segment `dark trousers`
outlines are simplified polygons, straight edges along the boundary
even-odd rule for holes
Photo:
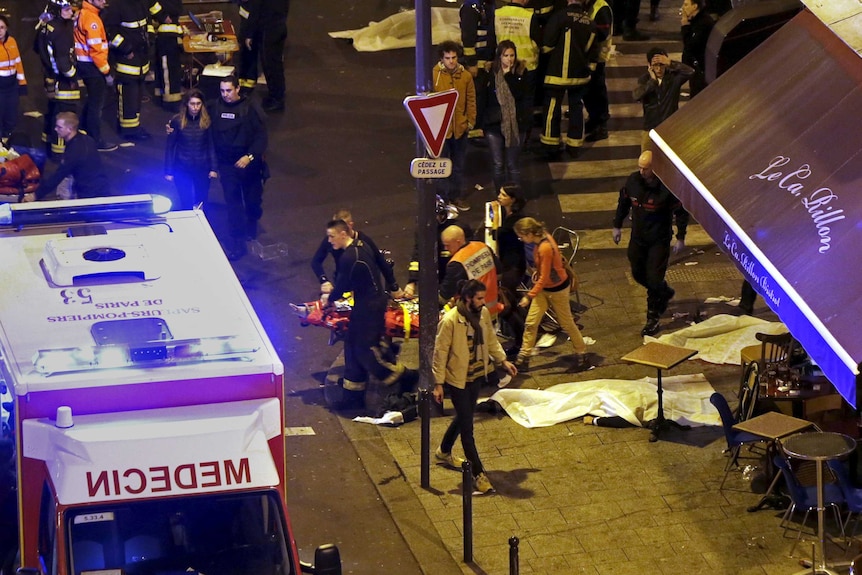
[[[757,297],[757,293],[753,286],[746,280],[743,280],[741,291],[741,294],[739,306],[746,314],[751,315],[753,314],[754,305]]]
[[[107,90],[107,83],[105,78],[95,67],[92,63],[79,62],[79,70],[83,70],[87,65],[93,69],[87,74],[82,76],[83,81],[86,88],[87,95],[82,114],[81,123],[82,127],[92,138],[98,142],[102,140],[101,134],[102,112],[104,106]]]
[[[447,384],[448,391],[455,411],[455,415],[444,434],[440,447],[442,452],[451,453],[455,440],[460,436],[463,450],[466,458],[470,461],[474,477],[484,472],[475,444],[473,432],[473,420],[475,408],[484,378],[468,382],[464,390]]]
[[[16,75],[3,78],[0,81],[0,135],[7,137],[11,135],[17,125],[19,100],[19,90]]]
[[[140,131],[141,127],[140,120],[140,116],[144,85],[143,76],[123,76],[118,78],[117,84],[119,95],[118,118],[121,135],[133,135]]]
[[[284,50],[287,34],[286,15],[284,19],[279,19],[267,23],[261,39],[261,62],[264,75],[266,79],[269,96],[272,100],[283,103],[285,97]]]
[[[445,140],[441,156],[452,159],[452,172],[449,178],[442,180],[443,189],[441,194],[448,202],[452,202],[460,198],[462,193],[462,181],[467,150],[468,142],[468,135],[466,132],[459,138],[452,137]]]
[[[545,101],[543,109],[543,128],[540,140],[543,145],[554,147],[558,147],[563,140],[561,136],[562,104],[563,98],[567,98],[569,113],[567,134],[565,140],[565,146],[572,148],[580,147],[583,143],[584,137],[583,98],[588,84],[568,87],[549,86],[545,84]]]
[[[495,193],[499,192],[502,185],[509,182],[521,185],[521,173],[519,163],[522,145],[524,141],[525,134],[519,134],[518,141],[507,147],[504,136],[501,131],[501,124],[485,125],[484,136],[491,154],[493,166],[493,180],[495,188]]]
[[[178,162],[174,167],[174,183],[177,190],[178,198],[177,209],[188,210],[192,209],[195,205],[200,204],[206,205],[210,187],[209,168],[205,166],[189,166]]]
[[[231,164],[219,164],[219,176],[228,210],[228,217],[231,237],[238,240],[255,239],[257,224],[262,215],[262,207],[263,185],[260,159],[255,159],[246,168],[240,169]]]
[[[182,97],[182,66],[181,62],[182,50],[181,37],[174,33],[159,32],[156,37],[156,61],[155,72],[158,89],[162,99],[162,103],[165,108],[172,110],[178,107]]]
[[[647,317],[658,317],[664,301],[668,295],[669,285],[664,281],[670,254],[670,246],[669,239],[655,242],[639,242],[632,240],[629,244],[627,254],[630,262],[633,279],[647,289]]]
[[[583,102],[588,115],[587,128],[586,132],[590,132],[599,127],[605,127],[610,117],[609,110],[609,99],[606,82],[605,63],[599,61],[588,85],[586,92],[583,97]]]
[[[352,310],[344,348],[345,354],[345,369],[344,373],[345,389],[356,391],[363,391],[370,375],[385,384],[393,384],[403,371],[403,367],[398,365],[397,358],[392,350],[386,347],[381,340],[385,326],[385,314],[387,302],[384,296],[357,303]]]
[[[240,47],[239,78],[241,90],[250,90],[255,87],[259,73],[258,68],[259,51],[256,37],[252,39],[252,46],[249,50],[244,41],[240,38]]]

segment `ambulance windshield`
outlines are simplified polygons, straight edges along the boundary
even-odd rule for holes
[[[70,539],[70,574],[77,575],[190,575],[289,575],[293,574],[286,537],[285,521],[275,491],[220,495],[135,501],[71,510],[66,517]]]

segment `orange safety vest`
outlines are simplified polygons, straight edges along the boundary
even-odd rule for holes
[[[15,76],[19,85],[26,85],[26,81],[24,71],[17,44],[14,38],[7,35],[6,43],[0,42],[3,52],[0,56],[0,76],[4,77]]]
[[[93,5],[85,1],[78,15],[78,20],[74,32],[76,58],[78,62],[92,62],[102,74],[107,74],[111,71],[108,61],[108,47],[107,38],[103,23],[99,15],[99,10]]]
[[[485,305],[493,315],[502,310],[498,300],[498,279],[493,254],[488,246],[481,242],[471,241],[455,253],[450,260],[461,263],[465,268],[468,279],[475,279],[484,283],[486,287],[486,300]]]

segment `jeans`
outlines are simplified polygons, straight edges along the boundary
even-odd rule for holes
[[[475,407],[484,378],[467,383],[464,390],[447,384],[450,395],[456,414],[444,434],[440,448],[445,453],[451,453],[455,441],[460,434],[462,446],[466,459],[470,461],[473,476],[475,477],[484,472],[475,444],[473,433],[473,419]]]
[[[544,290],[539,292],[530,304],[525,326],[525,331],[519,357],[524,358],[529,358],[536,342],[538,330],[545,312],[549,309],[553,311],[558,322],[571,341],[574,348],[575,353],[582,354],[586,352],[586,345],[580,332],[573,318],[570,305],[570,290],[566,288],[556,292]]]
[[[521,179],[519,160],[521,149],[524,138],[524,134],[519,134],[517,143],[513,146],[506,147],[500,124],[486,125],[484,131],[485,138],[492,156],[493,168],[493,178],[495,189],[495,193],[499,192],[502,185],[508,182],[520,185]]]

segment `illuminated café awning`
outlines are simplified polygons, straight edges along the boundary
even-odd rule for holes
[[[653,169],[740,269],[848,402],[856,406],[858,365],[862,358],[862,145],[862,57],[811,12],[805,10],[650,134],[658,147]]]

